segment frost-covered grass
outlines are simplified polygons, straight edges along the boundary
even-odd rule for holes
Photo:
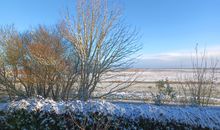
[[[132,102],[137,102],[141,103],[144,102],[151,103],[155,102],[153,100],[152,94],[149,92],[138,92],[132,91],[126,92],[122,91],[120,92],[115,92],[110,94],[103,99],[105,99],[111,101],[115,101]],[[166,103],[167,104],[182,104],[186,105],[187,103],[190,104],[190,102],[184,102],[186,97],[188,99],[192,98],[189,95],[188,97],[178,95],[174,98],[176,99],[173,101],[168,100]],[[209,99],[209,105],[211,105],[220,106],[220,98],[216,98],[214,97]],[[94,96],[97,97],[106,93],[98,92],[94,92]]]
[[[175,69],[161,69],[157,68],[155,69],[145,69],[129,70],[131,71],[127,70],[122,72],[108,72],[107,75],[109,76],[114,75],[115,77],[116,78],[111,78],[106,81],[125,81],[130,78],[128,77],[131,75],[138,74],[136,81],[143,82],[153,82],[164,79],[168,78],[170,82],[171,81],[177,81],[181,80],[179,79],[181,75],[193,76],[194,69],[183,69],[179,68]],[[216,69],[216,74],[217,82],[220,83],[220,69]]]
[[[58,115],[61,115],[69,112],[74,113],[82,113],[83,115],[87,115],[91,113],[102,113],[103,116],[111,115],[111,116],[116,118],[119,117],[131,121],[136,122],[141,120],[139,119],[146,120],[153,120],[159,122],[163,124],[176,122],[177,123],[197,127],[215,129],[220,129],[220,107],[202,107],[180,106],[170,106],[166,105],[160,106],[149,104],[125,103],[118,102],[112,103],[102,100],[90,100],[86,102],[75,100],[77,101],[57,102],[47,99],[29,99],[25,100],[16,101],[9,103],[0,103],[0,111],[5,112],[12,113],[21,110],[25,110],[29,112],[33,112],[38,111],[49,113],[54,113]]]

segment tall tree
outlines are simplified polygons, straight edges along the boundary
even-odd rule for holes
[[[110,7],[107,0],[78,0],[76,8],[76,12],[77,12],[75,17],[68,13],[67,17],[60,25],[60,30],[63,37],[71,43],[77,56],[79,57],[80,64],[79,71],[80,72],[79,81],[78,98],[82,100],[86,100],[90,98],[101,78],[105,73],[109,71],[118,70],[125,67],[129,64],[131,59],[131,55],[137,52],[140,48],[139,44],[137,42],[137,32],[124,24],[121,16],[121,12],[119,8],[115,7]]]

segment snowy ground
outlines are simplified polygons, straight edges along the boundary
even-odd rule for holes
[[[133,101],[137,102],[150,101],[152,97],[152,93],[156,93],[157,90],[155,81],[156,82],[160,80],[164,80],[167,78],[171,81],[172,81],[171,85],[177,93],[177,96],[181,98],[181,97],[185,97],[184,96],[181,91],[183,90],[177,82],[179,80],[178,78],[182,75],[192,75],[193,70],[191,69],[135,69],[137,70],[132,70],[121,72],[110,72],[108,73],[103,77],[104,79],[98,86],[93,94],[94,94],[95,98],[97,95],[97,97],[106,93],[113,87],[117,85],[117,83],[113,83],[118,81],[119,82],[129,80],[129,76],[133,76],[137,78],[135,83],[134,85],[119,92],[115,92],[113,93],[108,97],[105,99],[112,100],[118,100],[123,101],[121,100],[128,101]],[[211,100],[211,104],[220,105],[220,69],[218,69],[217,72],[217,79],[218,85],[217,83],[217,88],[214,92],[214,95]],[[113,77],[111,78],[106,78],[108,77]],[[0,95],[4,95],[5,94],[0,94]]]
[[[157,81],[162,80],[168,79],[171,83],[170,85],[173,87],[177,94],[177,96],[181,98],[184,97],[181,86],[178,82],[182,82],[184,83],[183,79],[181,79],[181,75],[182,77],[187,76],[189,76],[193,74],[193,69],[136,69],[138,70],[133,70],[121,72],[110,72],[105,75],[104,78],[103,82],[99,84],[94,93],[95,96],[99,96],[107,92],[113,87],[117,85],[119,83],[123,81],[128,81],[131,76],[132,78],[132,76],[136,78],[136,82],[131,86],[130,87],[120,91],[121,92],[115,92],[108,97],[107,98],[107,99],[118,100],[140,101],[147,101],[151,100],[151,95],[157,91],[156,84]],[[213,104],[220,104],[220,94],[219,96],[220,90],[220,70],[219,68],[216,72],[217,82],[216,90],[213,92],[213,96],[211,100],[212,105]],[[112,77],[110,78],[105,78],[107,77]],[[177,99],[180,100],[182,99]]]
[[[174,106],[158,106],[150,104],[123,103],[115,102],[117,103],[112,103],[101,100],[96,100],[85,102],[79,101],[59,102],[55,102],[51,100],[42,100],[30,99],[28,100],[23,100],[10,103],[0,103],[0,111],[12,111],[16,109],[22,109],[20,108],[26,109],[30,111],[40,110],[49,112],[54,110],[58,114],[64,113],[68,111],[77,112],[81,112],[85,113],[90,112],[102,112],[106,114],[110,114],[116,116],[122,116],[126,118],[132,119],[134,120],[140,117],[143,117],[149,119],[155,119],[162,122],[169,122],[174,121],[191,125],[200,125],[203,127],[207,127],[215,129],[220,129],[220,107],[206,107]]]
[[[182,76],[192,76],[194,70],[192,69],[138,69],[134,70],[128,70],[121,72],[108,72],[106,76],[107,77],[113,75],[117,75],[116,78],[111,78],[104,81],[121,81],[129,79],[129,76],[134,75],[138,76],[137,77],[136,81],[141,82],[147,83],[152,82],[154,82],[160,80],[165,80],[167,77],[169,80],[170,81],[179,81]],[[220,69],[216,69],[216,74],[217,82],[220,83]]]

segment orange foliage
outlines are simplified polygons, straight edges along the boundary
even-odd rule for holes
[[[28,46],[29,49],[32,57],[40,63],[46,65],[55,65],[57,61],[58,59],[59,61],[59,56],[55,51],[49,44],[44,44],[38,43],[36,44],[32,44]]]

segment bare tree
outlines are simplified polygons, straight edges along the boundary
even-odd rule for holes
[[[62,38],[57,31],[52,29],[50,30],[44,27],[40,27],[32,32],[28,32],[24,34],[18,34],[13,27],[9,27],[5,28],[2,28],[1,41],[2,56],[1,60],[0,83],[2,86],[2,90],[6,92],[11,97],[16,96],[21,97],[30,97],[40,95],[46,98],[49,97],[53,98],[55,100],[61,99],[65,100],[69,99],[72,94],[75,84],[77,80],[77,69],[78,62],[73,62],[74,57],[70,57],[66,47],[63,43]]]
[[[65,100],[69,99],[70,93],[72,93],[74,84],[76,83],[77,79],[77,72],[75,65],[77,66],[77,62],[71,62],[74,58],[70,59],[69,54],[67,50],[68,47],[63,44],[62,38],[58,33],[56,30],[47,30],[46,28],[40,27],[40,28],[31,34],[32,41],[28,44],[29,55],[31,59],[29,68],[31,68],[33,74],[34,74],[37,93],[39,95],[43,95],[43,97],[51,97],[55,100],[61,99]]]
[[[217,68],[218,61],[216,60],[211,60],[210,57],[209,59],[205,50],[200,54],[198,50],[198,44],[195,49],[195,55],[192,56],[192,74],[184,75],[181,76],[180,81],[181,88],[182,88],[185,99],[185,101],[191,104],[196,105],[208,105],[210,102],[210,98],[211,98],[215,95],[213,95],[216,88],[217,76],[216,77],[217,72]]]
[[[63,37],[71,43],[75,51],[79,58],[80,63],[79,72],[80,70],[79,82],[78,97],[82,100],[86,100],[90,98],[92,93],[95,89],[100,81],[100,79],[106,72],[116,70],[127,67],[131,60],[131,56],[140,49],[139,45],[137,43],[137,32],[129,27],[123,24],[123,20],[121,18],[121,13],[119,8],[109,8],[107,0],[78,0],[76,11],[76,17],[72,17],[69,13],[66,18],[60,25],[60,30]]]
[[[17,96],[26,97],[26,96],[23,92],[20,87],[17,87],[16,80],[17,82],[18,70],[18,65],[20,60],[21,60],[20,56],[23,55],[24,51],[22,48],[22,42],[19,36],[19,33],[15,30],[13,26],[8,26],[0,28],[0,36],[1,54],[1,59],[0,78],[1,90],[9,95],[10,98]]]

